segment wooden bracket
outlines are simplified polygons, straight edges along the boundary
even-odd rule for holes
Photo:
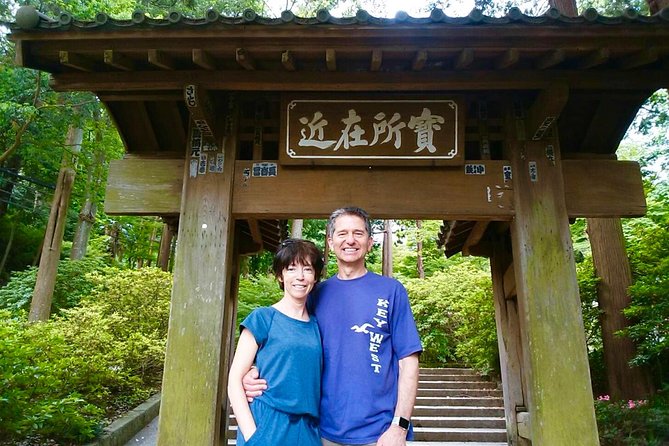
[[[189,84],[184,89],[184,97],[185,103],[190,112],[192,118],[197,129],[200,130],[204,138],[207,138],[217,146],[222,140],[222,136],[216,133],[216,116],[214,110],[212,99],[206,90],[194,84]]]
[[[568,100],[569,90],[567,86],[563,84],[555,84],[546,89],[541,92],[531,107],[528,114],[528,135],[532,135],[532,140],[541,140],[552,125],[556,122]]]

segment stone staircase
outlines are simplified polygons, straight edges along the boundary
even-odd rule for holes
[[[437,368],[431,369],[421,368],[420,373],[418,394],[412,418],[414,425],[415,441],[409,443],[418,446],[452,446],[463,444],[470,446],[501,446],[507,444],[502,392],[497,389],[497,384],[486,380],[471,369],[459,368]]]
[[[418,394],[412,418],[414,425],[415,440],[407,444],[415,446],[503,446],[507,444],[502,393],[493,382],[487,381],[470,369],[458,368],[421,368],[420,373]],[[234,445],[237,431],[233,414],[229,422],[228,445]]]

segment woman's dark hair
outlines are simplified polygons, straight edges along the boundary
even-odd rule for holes
[[[282,242],[280,247],[275,255],[272,267],[274,274],[277,279],[281,279],[283,270],[294,264],[309,265],[314,268],[315,276],[317,283],[320,279],[324,266],[324,261],[320,251],[313,242],[302,239],[287,239]],[[283,283],[279,280],[281,289],[283,290]]]

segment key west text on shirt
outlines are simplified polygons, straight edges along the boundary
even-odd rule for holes
[[[382,367],[381,361],[379,355],[379,350],[388,330],[388,316],[389,300],[382,298],[377,298],[377,302],[375,314],[372,317],[370,322],[366,322],[350,327],[353,331],[369,337],[370,366],[376,374],[380,374]]]

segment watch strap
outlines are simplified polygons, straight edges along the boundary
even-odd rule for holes
[[[391,425],[396,425],[405,430],[409,430],[410,421],[404,417],[396,416],[392,419]]]

